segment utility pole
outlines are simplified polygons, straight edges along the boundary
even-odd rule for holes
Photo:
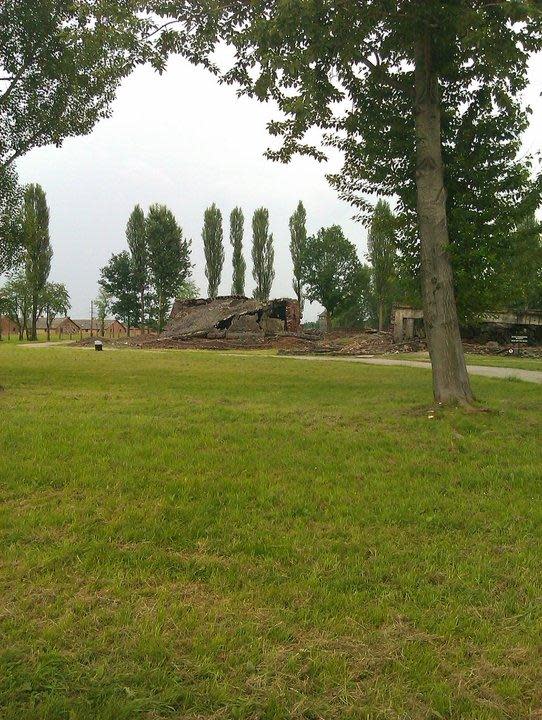
[[[92,300],[91,299],[90,307],[91,311],[90,324],[90,336],[93,337],[93,306],[94,304]]]

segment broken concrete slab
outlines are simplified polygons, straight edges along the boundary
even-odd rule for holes
[[[205,298],[186,300],[176,300],[173,306],[169,321],[162,335],[166,338],[176,339],[201,338],[227,338],[231,335],[237,338],[245,333],[252,335],[268,336],[284,333],[298,333],[300,326],[299,303],[295,300],[287,298],[261,301],[241,296],[225,296],[214,298]]]

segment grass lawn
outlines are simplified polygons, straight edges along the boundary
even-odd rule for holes
[[[3,332],[0,342],[0,348],[7,344],[15,345],[43,343],[47,342],[57,342],[66,343],[70,341],[69,335],[60,336],[54,333],[51,333],[50,340],[48,341],[45,333],[39,332],[36,341],[30,341],[26,339],[20,340],[17,334],[12,334],[8,335]],[[73,341],[79,339],[79,335],[72,335]]]
[[[331,362],[289,362],[271,357],[242,357],[200,352],[92,351],[63,347],[35,349],[0,346],[2,494],[0,525],[0,717],[4,720],[230,720],[472,720],[542,718],[542,507],[541,386],[473,377],[474,390],[493,412],[471,415],[455,412],[429,418],[430,376],[427,370]]]
[[[542,359],[533,358],[529,358],[513,355],[500,355],[496,356],[490,355],[482,355],[471,353],[466,353],[465,356],[467,364],[474,365],[514,368],[530,370],[542,371]],[[420,360],[429,362],[429,355],[427,352],[419,352],[415,353],[398,353],[385,356],[394,359]]]

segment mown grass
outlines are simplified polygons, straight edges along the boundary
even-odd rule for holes
[[[453,411],[430,417],[430,377],[426,370],[345,363],[309,363],[192,352],[108,351],[101,353],[62,347],[31,350],[7,346],[0,348],[2,482],[0,620],[0,717],[4,720],[126,720],[134,718],[301,720],[541,718],[542,703],[540,538],[542,514],[541,387],[528,383],[472,378],[477,395],[493,412],[470,415]]]
[[[3,333],[0,342],[0,347],[7,344],[11,345],[32,344],[50,342],[66,342],[70,340],[69,335],[64,335],[60,336],[52,332],[49,340],[47,340],[47,336],[44,332],[39,332],[36,341],[30,341],[25,338],[20,340],[17,334],[10,334],[10,335]],[[72,335],[75,340],[79,339],[79,335]]]

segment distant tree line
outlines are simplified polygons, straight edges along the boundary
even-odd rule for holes
[[[289,219],[290,249],[293,271],[292,288],[303,312],[304,300],[319,302],[326,310],[327,327],[360,327],[368,324],[383,330],[389,327],[393,303],[401,302],[422,306],[418,280],[400,240],[400,221],[386,200],[380,198],[371,214],[367,242],[366,263],[359,259],[357,250],[338,225],[322,228],[310,237],[307,232],[307,213],[301,201]],[[114,255],[101,272],[100,284],[108,299],[108,307],[130,327],[142,325],[162,331],[174,297],[189,297],[199,293],[190,278],[190,247],[171,212],[163,206],[152,205],[146,218],[139,205],[134,209],[127,224],[126,235],[129,250]],[[518,227],[508,241],[517,251],[494,279],[493,305],[486,306],[488,281],[485,277],[470,287],[468,296],[459,299],[463,322],[471,321],[477,313],[500,308],[523,308],[542,304],[541,279],[542,253],[539,225],[533,216]],[[275,274],[273,234],[269,230],[269,211],[262,207],[255,210],[252,217],[252,273],[255,284],[252,295],[260,301],[269,299]],[[223,223],[221,210],[213,203],[204,212],[202,234],[208,297],[218,296],[225,259]],[[230,212],[229,239],[232,249],[232,294],[245,295],[246,263],[243,255],[244,217],[242,209],[237,207]]]
[[[66,315],[70,307],[70,299],[65,284],[48,281],[53,253],[49,231],[49,212],[45,193],[39,184],[30,184],[24,188],[19,188],[14,171],[7,169],[0,173],[0,181],[4,182],[0,196],[0,271],[7,275],[7,280],[0,289],[0,314],[5,315],[17,327],[19,339],[37,340],[37,322],[40,317],[45,317],[47,339],[49,339],[53,321],[59,315]]]
[[[381,199],[376,203],[371,216],[368,235],[366,263],[362,262],[353,243],[348,240],[339,226],[333,225],[309,236],[306,229],[307,216],[303,203],[299,203],[289,220],[290,250],[293,272],[292,287],[302,310],[305,299],[318,302],[326,309],[327,327],[358,327],[368,324],[386,330],[390,321],[392,304],[401,302],[422,306],[418,278],[400,240],[400,218],[394,214],[388,202]],[[113,255],[101,271],[99,296],[95,301],[97,325],[103,335],[105,320],[109,311],[122,320],[129,329],[141,326],[163,331],[173,299],[195,297],[200,292],[191,279],[190,245],[172,212],[165,205],[154,204],[146,213],[137,205],[132,212],[126,227],[127,249]],[[35,183],[21,189],[13,169],[1,172],[2,186],[0,209],[0,270],[8,277],[0,291],[0,312],[14,323],[21,339],[37,340],[37,319],[43,317],[48,338],[55,318],[68,312],[71,301],[65,285],[48,281],[53,253],[49,233],[49,211],[43,189]],[[506,243],[509,252],[494,255],[489,279],[486,275],[464,288],[459,271],[458,304],[463,324],[475,322],[477,314],[488,310],[511,309],[520,310],[542,306],[542,245],[540,224],[532,212],[514,228]],[[265,301],[270,297],[274,276],[274,240],[269,228],[269,211],[262,207],[255,210],[252,219],[252,273],[255,285],[252,295]],[[213,203],[204,213],[202,236],[209,297],[216,297],[220,285],[225,256],[222,213]],[[245,295],[246,263],[243,255],[244,217],[242,209],[237,207],[230,212],[229,239],[232,249],[232,294]]]

